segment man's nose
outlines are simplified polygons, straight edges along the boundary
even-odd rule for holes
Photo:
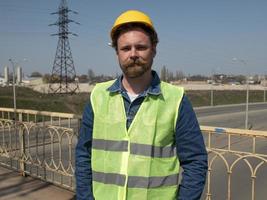
[[[130,58],[134,60],[138,59],[138,54],[135,48],[132,48],[130,54]]]

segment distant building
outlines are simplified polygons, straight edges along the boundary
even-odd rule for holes
[[[5,86],[5,78],[1,77],[0,78],[0,86]]]
[[[22,69],[19,65],[17,68],[17,78],[16,82],[18,85],[22,83]]]
[[[219,83],[220,84],[224,83],[227,76],[226,74],[214,74],[213,77],[213,82],[211,83]]]
[[[0,76],[0,86],[5,86],[9,84],[9,70],[8,66],[5,66],[4,69],[4,76],[2,76],[4,77]]]
[[[9,82],[9,70],[8,66],[5,66],[4,69],[4,84],[6,84],[6,86]]]
[[[38,85],[43,84],[43,78],[41,77],[27,77],[23,79],[22,80],[22,84],[27,85],[32,85],[30,86],[34,85]]]
[[[261,85],[265,87],[267,87],[267,79],[263,79],[262,81],[261,79]]]

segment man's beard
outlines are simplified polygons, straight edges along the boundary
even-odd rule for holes
[[[142,61],[138,59],[136,60],[132,60],[124,64],[121,64],[120,62],[120,66],[125,76],[131,78],[135,78],[140,77],[144,74],[151,69],[152,63],[152,61],[148,63]]]

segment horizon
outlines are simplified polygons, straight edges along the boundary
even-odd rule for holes
[[[267,76],[267,72],[266,74],[256,74],[258,73],[253,74],[237,73],[238,74],[230,73],[223,73],[205,74],[200,74],[202,73],[196,74],[184,73],[181,71],[177,71],[177,72],[181,72],[184,76],[185,77],[191,77],[195,76],[206,77],[210,77],[218,75],[225,75],[229,77],[233,76],[237,77],[238,76],[245,76],[252,77],[257,76],[262,77]],[[34,78],[38,76],[31,76],[32,74],[37,72],[38,73],[43,77],[46,75],[51,75],[51,72],[43,73],[42,73],[39,71],[33,71],[26,73],[24,73],[23,68],[24,67],[18,66],[15,67],[21,67],[22,69],[22,78]],[[95,77],[100,76],[106,76],[117,77],[117,76],[122,74],[121,72],[119,73],[110,74],[100,73],[95,73],[95,71],[93,71]],[[7,66],[9,71],[9,76],[12,76],[13,72],[13,71],[11,66]],[[80,76],[84,75],[88,76],[88,72],[84,72],[86,73],[76,73],[76,76]],[[4,67],[2,71],[0,71],[0,78],[4,78]],[[168,72],[173,73],[173,74],[175,77],[176,71],[173,71],[172,71],[167,68]],[[161,71],[159,71],[163,68],[160,69],[156,71],[160,77],[161,74]],[[17,71],[15,71],[15,74],[17,74]],[[89,69],[87,70],[91,70],[93,69]]]

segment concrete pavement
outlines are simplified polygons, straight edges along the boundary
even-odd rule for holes
[[[74,200],[75,198],[73,192],[60,188],[50,183],[47,183],[38,179],[35,179],[31,177],[22,177],[16,172],[0,166],[0,199],[3,200],[59,200]]]

